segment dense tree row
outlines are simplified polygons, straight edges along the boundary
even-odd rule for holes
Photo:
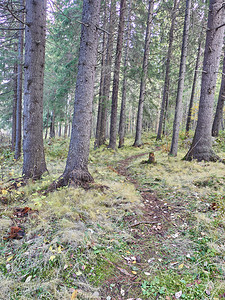
[[[47,169],[44,156],[43,139],[45,126],[45,138],[57,135],[71,136],[70,147],[65,171],[59,184],[67,184],[69,180],[76,181],[88,181],[93,180],[87,169],[90,138],[91,134],[95,136],[95,147],[99,147],[109,139],[109,147],[113,149],[117,148],[117,137],[119,136],[119,148],[124,145],[125,134],[132,134],[134,138],[134,146],[140,146],[142,142],[141,137],[143,130],[154,130],[157,134],[157,139],[161,139],[165,135],[171,135],[171,144],[170,155],[177,156],[179,133],[182,129],[188,135],[191,130],[195,130],[194,139],[185,159],[214,160],[220,159],[212,151],[212,135],[217,136],[223,120],[224,84],[224,63],[222,64],[225,16],[223,0],[210,0],[210,6],[206,1],[177,0],[145,1],[119,0],[90,1],[52,0],[48,2],[39,0],[6,1],[0,5],[1,23],[1,57],[0,61],[1,91],[1,127],[12,131],[12,149],[17,160],[21,154],[22,127],[21,122],[23,113],[23,174],[27,177],[39,178]],[[198,122],[193,122],[193,110],[199,102]],[[218,99],[217,108],[215,99]]]

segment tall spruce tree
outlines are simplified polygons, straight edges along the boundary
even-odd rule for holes
[[[223,42],[225,25],[224,27],[225,19],[225,8],[223,0],[210,0],[208,19],[206,40],[204,56],[202,76],[201,87],[201,91],[197,125],[191,146],[185,157],[186,160],[196,159],[199,161],[205,160],[206,161],[215,161],[220,158],[212,151],[212,139],[211,135],[212,131],[213,115],[214,97],[216,85],[218,71]]]
[[[117,110],[118,102],[119,82],[120,66],[122,53],[123,43],[124,28],[125,18],[126,0],[121,0],[120,3],[120,15],[118,31],[117,44],[116,55],[114,71],[113,86],[112,99],[111,116],[110,131],[110,135],[109,148],[115,149],[116,148],[117,126]]]
[[[40,178],[47,169],[45,159],[43,141],[43,89],[44,77],[45,55],[46,21],[46,0],[26,0],[26,18],[25,41],[25,61],[24,66],[25,70],[24,75],[24,115],[23,138],[23,175],[27,178],[31,178],[36,179]]]
[[[88,170],[88,162],[90,138],[92,114],[92,105],[94,93],[94,83],[96,63],[97,53],[98,29],[100,5],[100,0],[84,0],[83,5],[81,33],[79,58],[74,107],[74,111],[71,136],[69,150],[65,169],[63,174],[57,185],[59,186],[68,184],[69,182],[77,185],[93,181],[92,177]]]
[[[178,83],[176,102],[175,113],[173,127],[173,133],[171,147],[170,151],[170,155],[176,156],[177,154],[178,148],[178,144],[180,125],[182,117],[182,99],[183,95],[184,83],[186,68],[187,49],[188,45],[188,39],[190,23],[191,4],[191,0],[186,0],[185,20],[184,23],[183,38],[181,56],[180,63],[180,67]]]
[[[145,94],[146,82],[148,66],[148,61],[150,49],[150,39],[152,22],[154,1],[153,0],[149,0],[148,11],[147,27],[146,29],[145,42],[144,53],[142,69],[142,74],[140,86],[140,91],[138,109],[136,125],[136,132],[134,146],[140,146],[142,143],[141,138],[142,130],[143,110],[144,100]]]
[[[212,136],[216,137],[217,136],[219,135],[220,124],[221,124],[223,114],[223,110],[225,98],[225,53],[224,51],[224,56],[222,73],[222,77],[220,89],[219,96],[217,104],[216,111],[213,123],[212,132]]]

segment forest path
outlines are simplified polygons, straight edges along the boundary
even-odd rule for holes
[[[172,222],[171,215],[176,212],[163,200],[158,198],[156,192],[142,185],[138,181],[138,175],[132,174],[129,170],[129,166],[135,159],[148,154],[148,152],[131,156],[118,162],[115,170],[120,175],[124,176],[128,182],[132,183],[140,193],[143,205],[136,210],[140,213],[134,211],[133,214],[124,217],[124,224],[132,238],[131,244],[131,249],[123,259],[120,264],[114,265],[118,271],[114,276],[107,280],[102,288],[102,295],[105,295],[101,299],[119,300],[126,299],[140,299],[150,299],[143,296],[141,287],[143,280],[143,275],[150,274],[148,269],[151,269],[151,263],[156,260],[161,259],[160,246],[165,240],[168,235],[168,229],[172,226],[177,227],[177,225]],[[149,165],[149,167],[154,168],[154,165]]]
[[[135,159],[148,154],[148,153],[143,153],[132,156],[118,162],[116,169],[119,174],[126,177],[126,180],[134,184],[135,188],[140,192],[144,206],[142,210],[143,212],[141,224],[158,224],[157,232],[162,234],[162,225],[169,225],[165,223],[171,223],[170,216],[170,210],[168,210],[167,205],[164,201],[159,199],[156,194],[154,190],[145,187],[138,183],[138,179],[134,175],[129,172],[129,165],[131,161]],[[154,168],[154,165],[150,165],[150,166]],[[177,225],[172,224],[175,226]]]

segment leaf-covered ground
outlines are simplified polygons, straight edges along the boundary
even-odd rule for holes
[[[225,298],[225,270],[224,165],[220,163],[186,162],[182,160],[189,147],[189,141],[182,139],[178,158],[168,157],[169,142],[165,141],[155,143],[155,137],[145,134],[144,145],[139,148],[131,147],[133,139],[128,139],[125,147],[116,151],[109,150],[106,146],[96,150],[91,149],[90,160],[90,170],[96,183],[87,190],[66,187],[44,196],[44,191],[54,179],[58,178],[63,171],[68,148],[68,140],[57,139],[46,144],[46,154],[48,167],[50,174],[46,174],[43,179],[35,182],[29,181],[25,185],[18,180],[8,180],[20,177],[22,161],[15,162],[7,146],[0,148],[1,173],[0,232],[1,236],[0,253],[0,299],[161,299],[218,299]],[[224,158],[224,137],[215,141],[214,148]],[[157,163],[152,165],[142,163],[148,158],[148,152],[154,152]],[[13,238],[12,228],[21,228],[18,239]]]

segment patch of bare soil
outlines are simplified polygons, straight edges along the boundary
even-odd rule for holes
[[[117,173],[126,177],[126,180],[134,184],[135,188],[140,191],[143,200],[142,215],[137,215],[134,211],[134,215],[124,217],[124,221],[127,225],[128,229],[133,237],[130,247],[133,251],[132,253],[126,255],[126,257],[122,257],[119,267],[115,265],[115,275],[106,282],[102,288],[102,299],[107,299],[107,295],[111,300],[128,299],[147,299],[142,295],[141,288],[142,280],[139,275],[140,271],[134,271],[134,264],[142,273],[148,270],[152,257],[157,257],[156,247],[163,242],[168,234],[167,231],[171,226],[177,227],[177,225],[173,223],[171,216],[175,211],[170,207],[164,201],[159,199],[154,191],[143,187],[138,182],[129,172],[128,167],[131,161],[139,157],[148,154],[146,153],[132,156],[119,162],[116,168]]]

